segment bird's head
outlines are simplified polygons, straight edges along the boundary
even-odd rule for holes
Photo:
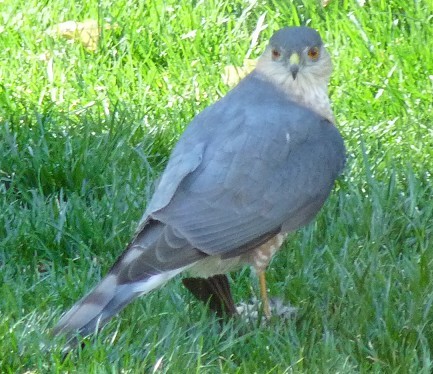
[[[332,70],[332,63],[330,57],[323,44],[321,37],[317,31],[308,27],[286,27],[276,32],[271,38],[268,46],[263,54],[260,58],[257,65],[257,70],[273,82],[291,86],[297,86],[301,84],[312,85],[324,85],[324,89],[326,89]]]

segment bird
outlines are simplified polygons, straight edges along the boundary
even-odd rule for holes
[[[197,297],[203,299],[212,293],[231,296],[226,274],[243,266],[252,266],[258,275],[264,315],[271,316],[266,286],[265,271],[274,254],[280,249],[287,235],[312,221],[332,191],[335,181],[343,170],[346,158],[345,142],[336,126],[327,87],[334,67],[320,35],[315,29],[303,25],[281,28],[272,35],[254,70],[224,96],[195,116],[175,145],[132,240],[99,284],[62,316],[52,331],[72,340],[74,336],[87,336],[97,331],[134,299],[166,284],[169,280],[182,273],[190,276],[184,283]],[[231,300],[227,300],[226,310],[235,313]]]

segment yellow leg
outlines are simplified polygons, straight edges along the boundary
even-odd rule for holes
[[[271,315],[271,314],[268,297],[266,284],[265,273],[264,271],[260,271],[258,272],[260,287],[260,292],[262,301],[263,311],[267,319],[270,319]]]

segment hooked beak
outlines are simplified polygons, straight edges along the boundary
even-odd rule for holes
[[[290,57],[289,59],[290,69],[291,74],[293,78],[293,80],[295,80],[299,71],[299,69],[300,57],[298,53],[294,52]]]

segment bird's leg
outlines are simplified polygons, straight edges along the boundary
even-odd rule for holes
[[[271,313],[267,291],[265,275],[265,271],[261,270],[258,271],[258,272],[260,288],[260,293],[262,301],[263,311],[265,315],[266,318],[269,319],[271,318]]]

